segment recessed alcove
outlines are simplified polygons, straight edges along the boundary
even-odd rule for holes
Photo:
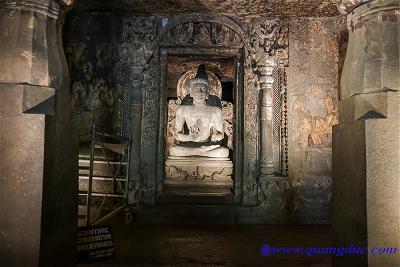
[[[186,97],[184,101],[192,101],[189,95],[183,96],[177,91],[182,91],[179,84],[187,73],[195,73],[199,64],[204,64],[207,70],[214,79],[210,86],[211,99],[217,99],[217,96],[213,95],[213,86],[218,86],[221,93],[221,98],[217,101],[221,106],[223,115],[224,133],[224,139],[222,145],[229,149],[229,160],[233,162],[234,154],[233,146],[236,140],[234,135],[235,109],[236,94],[234,86],[235,82],[235,57],[207,56],[194,56],[190,55],[172,55],[167,57],[166,108],[167,108],[166,137],[165,159],[169,159],[169,148],[178,142],[174,140],[175,120],[175,112],[184,97]],[[167,167],[164,179],[163,194],[169,196],[201,196],[205,197],[209,196],[216,197],[233,196],[234,192],[234,175],[225,176],[221,174],[227,171],[222,167],[210,170],[205,167],[199,166],[187,169],[180,167],[173,166],[173,169]],[[211,158],[207,159],[214,166],[223,166]],[[180,177],[174,179],[171,177]],[[185,91],[185,95],[189,91]],[[224,180],[220,179],[224,176]]]

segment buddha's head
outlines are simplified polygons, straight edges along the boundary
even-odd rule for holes
[[[205,102],[206,98],[207,100],[209,96],[208,83],[208,79],[206,69],[204,64],[201,64],[198,68],[196,76],[191,82],[190,95],[193,99],[194,103],[200,103]]]

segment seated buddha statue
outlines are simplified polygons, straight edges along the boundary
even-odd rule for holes
[[[207,104],[207,99],[209,98],[208,81],[207,72],[203,63],[198,68],[196,76],[190,83],[190,96],[193,100],[193,104],[189,105],[181,105],[176,109],[175,138],[178,142],[178,144],[170,148],[170,156],[180,156],[178,157],[195,156],[210,157],[214,158],[218,157],[225,158],[229,156],[229,149],[221,145],[224,138],[223,113],[220,107]]]

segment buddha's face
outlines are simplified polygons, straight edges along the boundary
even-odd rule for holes
[[[192,86],[190,94],[194,101],[198,103],[200,102],[204,102],[208,97],[208,87],[206,84],[202,83],[196,83]]]

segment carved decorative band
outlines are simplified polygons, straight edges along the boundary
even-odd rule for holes
[[[250,50],[250,47],[246,39],[246,34],[244,30],[233,20],[227,17],[214,14],[206,13],[187,13],[181,14],[176,16],[172,18],[160,32],[155,39],[152,46],[151,50],[155,51],[160,44],[163,40],[166,35],[172,30],[178,26],[190,23],[214,23],[219,24],[228,28],[237,34],[241,41],[243,43],[247,50]]]
[[[274,67],[272,66],[266,65],[262,66],[261,63],[257,63],[259,64],[258,70],[260,71],[261,75],[267,76],[271,76],[273,75]]]
[[[263,75],[260,77],[260,83],[263,84],[272,84],[274,81],[274,76],[273,78],[272,73],[271,71],[271,76]]]
[[[36,1],[32,0],[28,1],[13,1],[7,0],[5,1],[0,1],[0,10],[10,10],[8,11],[12,13],[8,16],[12,16],[13,14],[12,10],[28,10],[37,12],[49,16],[49,17],[57,19],[59,14],[60,4],[53,0],[49,0],[46,4],[44,1]]]

